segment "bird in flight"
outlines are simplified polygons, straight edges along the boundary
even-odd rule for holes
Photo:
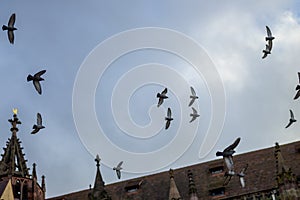
[[[190,96],[191,100],[189,104],[190,107],[194,102],[197,98],[198,100],[198,96],[197,96],[195,91],[193,87],[190,87],[191,91],[191,95]]]
[[[270,45],[266,44],[266,50],[265,48],[262,52],[264,53],[262,59],[266,58],[268,54],[271,54],[271,50]]]
[[[157,106],[158,107],[165,101],[163,100],[169,97],[165,94],[167,94],[167,88],[165,88],[161,93],[157,93],[157,98],[159,98],[159,100]]]
[[[2,26],[2,30],[5,31],[7,30],[8,38],[10,43],[13,44],[14,44],[14,31],[18,29],[14,27],[15,22],[16,18],[16,14],[14,12],[10,17],[9,22],[8,20],[8,24],[7,26],[5,25]]]
[[[297,85],[295,90],[297,91],[296,96],[295,94],[294,100],[298,99],[300,95],[300,84],[299,86],[300,82],[300,72],[298,72],[298,78],[299,84]]]
[[[35,134],[40,131],[40,129],[46,128],[42,125],[42,118],[40,113],[37,113],[37,124],[33,125],[33,129],[34,129],[31,133],[31,134]]]
[[[192,107],[193,113],[192,113],[189,115],[193,118],[190,120],[190,123],[194,121],[196,118],[200,116],[197,111],[194,107]]]
[[[40,81],[44,81],[45,80],[41,77],[46,71],[47,70],[43,70],[39,72],[38,72],[33,76],[29,74],[27,77],[27,82],[32,81],[33,81],[33,84],[36,90],[39,94],[42,94],[42,90],[41,86]]]
[[[294,117],[294,115],[291,109],[290,112],[290,117],[288,125],[284,128],[289,128],[287,127],[291,126],[291,124],[297,121]]]
[[[121,171],[122,167],[121,166],[123,162],[122,160],[117,166],[118,167],[114,167],[113,170],[115,170],[118,178],[119,180],[121,177]]]
[[[236,139],[234,143],[230,145],[226,148],[223,151],[223,152],[218,151],[216,154],[216,156],[223,156],[224,161],[228,170],[228,174],[230,175],[234,175],[235,174],[234,170],[233,155],[235,152],[235,150],[234,150],[238,145],[240,141],[240,137]]]
[[[240,182],[240,183],[243,189],[245,187],[245,183],[244,176],[245,178],[245,173],[248,167],[248,164],[246,164],[246,166],[242,169],[240,173],[237,174],[238,178],[239,176]]]
[[[167,130],[169,128],[170,124],[173,119],[171,116],[171,110],[169,107],[167,111],[167,116],[165,118],[166,122],[165,129]]]

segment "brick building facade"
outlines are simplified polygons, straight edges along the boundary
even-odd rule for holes
[[[245,177],[245,188],[241,187],[240,181],[238,176],[234,176],[227,185],[224,185],[225,166],[222,159],[218,159],[178,169],[132,179],[108,185],[104,185],[99,168],[99,163],[97,160],[97,170],[94,188],[60,196],[48,199],[51,200],[89,200],[93,199],[132,200],[170,200],[187,199],[191,200],[226,199],[241,199],[245,200],[256,199],[268,199],[272,200],[277,199],[285,200],[292,199],[300,199],[299,182],[300,184],[300,141],[280,146],[276,143],[274,147],[263,149],[234,156],[235,168],[237,172],[248,165]]]

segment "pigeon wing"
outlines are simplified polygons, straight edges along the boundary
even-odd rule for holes
[[[36,90],[40,95],[42,92],[41,86],[39,81],[35,81],[34,79],[33,83]]]
[[[161,94],[163,95],[167,93],[167,88],[165,88],[162,92]]]
[[[189,123],[193,122],[196,118],[197,117],[191,114],[192,118]]]
[[[120,170],[116,170],[117,176],[119,180],[121,177],[121,171]]]
[[[268,37],[272,37],[272,34],[270,28],[267,26],[266,25],[267,35]]]
[[[197,111],[193,106],[192,108],[194,116],[196,113],[197,115]]]
[[[193,87],[190,87],[192,95],[195,96],[196,96],[196,93]]]
[[[37,77],[40,77],[42,75],[46,72],[46,70],[42,70],[38,72],[33,76]]]
[[[159,98],[158,104],[157,107],[159,107],[163,102],[163,98]]]
[[[39,130],[38,129],[34,129],[31,133],[32,134],[36,134]]]
[[[300,72],[298,72],[298,78],[300,84]]]
[[[171,110],[172,109],[168,108],[167,115],[167,117],[171,118]]]
[[[167,120],[165,128],[167,130],[168,129],[170,125],[170,121],[168,120]]]
[[[117,168],[120,168],[123,162],[122,160],[117,166]]]
[[[233,169],[233,164],[232,159],[229,158],[231,157],[224,157],[224,161],[226,166],[229,171],[232,171]]]
[[[294,98],[294,100],[298,99],[300,95],[300,90],[298,90]]]
[[[10,18],[8,24],[9,27],[13,27],[15,22],[16,17],[15,13],[13,13]]]
[[[40,113],[37,113],[37,125],[42,125],[42,118]]]
[[[194,103],[195,99],[196,98],[192,98],[189,104],[190,107],[193,103]]]
[[[263,59],[267,57],[267,53],[265,52],[262,58]]]
[[[240,183],[243,189],[245,186],[245,181],[243,177],[240,177]]]
[[[291,109],[290,111],[290,115],[291,119],[294,119],[294,115]]]
[[[7,31],[9,42],[12,44],[14,44],[14,35],[13,31]]]
[[[272,40],[269,40],[268,43],[268,48],[270,52],[272,49],[273,44]]]
[[[241,170],[242,171],[240,172],[244,174],[246,171],[248,167],[248,164],[246,164],[246,166]]]
[[[232,150],[239,144],[240,140],[240,137],[236,139],[234,143],[230,145],[225,149],[223,150],[225,151],[223,152]]]
[[[288,128],[292,123],[291,119],[288,124],[285,128]]]

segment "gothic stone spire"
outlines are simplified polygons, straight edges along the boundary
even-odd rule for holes
[[[190,200],[198,200],[197,191],[194,181],[193,176],[193,172],[192,174],[191,170],[188,170],[189,187],[189,192]]]
[[[92,192],[88,194],[89,199],[92,200],[111,200],[111,197],[109,196],[104,188],[104,182],[101,175],[100,170],[100,159],[99,155],[97,155],[95,160],[97,168],[96,176],[95,180],[94,187],[92,190]]]
[[[170,183],[169,196],[169,200],[182,200],[182,199],[176,185],[174,178],[173,169],[171,169],[169,170],[170,178]]]
[[[297,185],[297,180],[295,174],[293,174],[291,168],[288,168],[281,153],[280,147],[278,143],[276,143],[275,146],[276,169],[276,178],[279,190],[279,194],[283,200],[286,199],[291,199],[291,200],[295,199],[295,200],[299,198],[300,196],[300,191]]]
[[[12,135],[10,139],[9,138],[6,144],[6,148],[2,148],[4,149],[4,154],[2,154],[2,159],[0,162],[0,177],[9,176],[29,177],[29,171],[28,173],[29,168],[27,168],[26,164],[27,160],[25,160],[24,156],[26,155],[22,153],[21,141],[17,138],[17,134],[18,130],[17,125],[22,123],[18,120],[16,108],[14,111],[13,119],[8,120],[12,125],[11,129]]]

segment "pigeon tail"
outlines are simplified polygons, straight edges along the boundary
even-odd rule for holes
[[[27,78],[27,82],[32,81],[33,80],[33,76],[32,75],[28,75]]]
[[[3,25],[2,28],[3,31],[8,30],[8,27],[5,25]]]
[[[216,154],[216,156],[223,156],[223,153],[218,151]]]

